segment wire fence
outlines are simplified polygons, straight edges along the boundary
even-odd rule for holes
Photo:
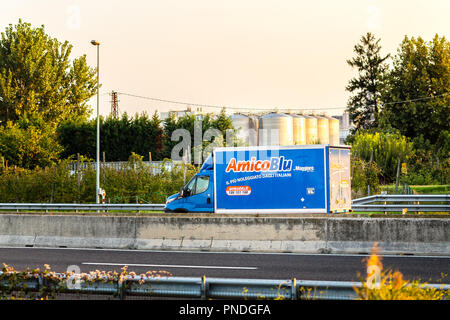
[[[174,168],[178,166],[182,166],[183,165],[181,161],[142,161],[142,165],[147,168],[151,169],[151,174],[156,175],[162,173],[162,165],[169,172]],[[94,161],[86,162],[88,161],[78,162],[74,161],[74,162],[69,163],[69,170],[73,173],[79,170],[85,170],[89,169],[96,170],[98,164]],[[128,167],[128,162],[124,161],[117,161],[115,162],[100,162],[100,168],[108,168],[113,169],[118,171]]]

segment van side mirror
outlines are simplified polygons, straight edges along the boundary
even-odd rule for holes
[[[188,189],[182,188],[180,193],[181,197],[186,197],[190,196],[191,191]]]

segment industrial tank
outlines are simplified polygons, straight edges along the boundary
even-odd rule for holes
[[[314,116],[306,115],[308,116],[303,116],[305,117],[306,139],[306,144],[313,144],[317,143],[318,135],[318,127],[317,118],[313,117]]]
[[[320,116],[316,116],[317,120],[318,132],[318,140],[320,144],[329,144],[329,121],[326,117]]]
[[[249,127],[248,136],[249,146],[258,146],[258,142],[259,122],[259,117],[255,115],[251,115],[250,117],[249,115],[250,120],[249,123]]]
[[[335,118],[328,116],[324,116],[328,119],[329,123],[329,144],[332,145],[336,146],[340,144],[340,127],[339,120]]]
[[[257,134],[258,132],[258,119],[252,116],[248,116],[243,114],[234,114],[230,116],[233,126],[237,131],[236,138],[238,139],[238,143],[245,146],[257,146],[258,140]],[[226,134],[225,132],[221,134]]]
[[[298,145],[302,145],[306,144],[306,118],[300,115],[292,115],[293,119],[293,144]]]
[[[286,114],[278,113],[272,113],[260,117],[259,145],[293,145],[293,120],[292,116]]]

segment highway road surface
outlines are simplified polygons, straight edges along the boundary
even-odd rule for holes
[[[65,272],[70,265],[77,265],[83,273],[95,270],[120,272],[122,267],[128,265],[128,271],[133,271],[139,274],[148,271],[166,271],[174,276],[213,277],[236,278],[271,279],[288,279],[295,278],[301,280],[354,281],[359,281],[358,272],[361,276],[366,277],[365,259],[367,255],[307,254],[279,253],[245,253],[185,251],[158,251],[92,249],[0,247],[0,264],[5,263],[20,271],[30,268],[44,268],[44,264],[50,265],[52,271]],[[430,283],[443,283],[450,284],[450,274],[443,278],[443,274],[449,274],[450,268],[450,257],[436,256],[406,256],[390,255],[382,257],[383,267],[402,272],[405,279],[411,280],[416,279]]]

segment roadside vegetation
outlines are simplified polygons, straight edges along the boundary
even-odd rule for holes
[[[95,157],[96,135],[96,120],[91,118],[92,108],[88,104],[89,99],[96,94],[96,70],[87,65],[86,56],[72,57],[72,45],[47,35],[43,26],[35,28],[30,24],[20,20],[15,26],[11,24],[1,33],[0,44],[0,202],[94,202],[95,174],[92,166],[85,170],[72,171],[67,168],[72,161],[91,162]],[[431,41],[406,36],[400,43],[396,54],[382,54],[381,41],[368,32],[354,48],[355,56],[346,63],[358,73],[349,82],[346,89],[350,94],[347,110],[356,127],[345,142],[352,146],[352,197],[356,198],[381,192],[400,193],[407,189],[419,193],[447,193],[450,181],[450,42],[443,36],[436,35]],[[168,195],[178,191],[198,168],[189,165],[171,172],[163,168],[154,176],[142,161],[169,161],[173,147],[180,141],[172,141],[172,133],[179,128],[188,129],[194,147],[194,131],[195,114],[176,118],[172,115],[163,121],[156,114],[149,116],[144,113],[131,116],[124,113],[119,117],[100,118],[100,161],[128,161],[120,171],[101,167],[101,186],[106,190],[108,202],[134,203],[138,202],[163,203]],[[217,115],[205,115],[201,122],[202,133],[213,127],[223,133],[234,129],[230,119],[223,111]],[[215,139],[204,143],[224,143]]]
[[[448,300],[450,296],[450,290],[442,290],[427,286],[429,283],[418,280],[409,281],[404,279],[403,274],[399,271],[395,271],[387,269],[383,269],[382,258],[378,253],[379,249],[376,242],[373,247],[371,255],[366,261],[367,271],[367,276],[365,279],[360,276],[361,284],[360,288],[354,287],[358,300]],[[442,274],[443,279],[448,275]]]
[[[95,203],[95,188],[96,172],[93,165],[89,165],[86,169],[72,170],[71,164],[76,164],[76,161],[65,159],[49,167],[41,168],[27,169],[5,166],[0,167],[0,202],[7,203],[13,202],[22,203]],[[167,160],[159,164],[145,165],[140,155],[132,154],[127,162],[121,165],[119,170],[106,167],[101,169],[100,181],[103,188],[107,190],[106,203],[164,203],[168,195],[179,192],[182,186],[197,172],[197,168],[190,164],[177,163]],[[82,157],[78,163],[80,169],[84,163],[93,164],[89,160]]]
[[[152,293],[152,287],[144,281],[149,278],[169,277],[173,275],[166,271],[149,271],[139,274],[129,270],[127,265],[121,268],[121,272],[111,271],[101,271],[97,270],[78,274],[70,271],[61,273],[54,272],[49,265],[44,265],[43,269],[38,268],[21,271],[16,271],[13,267],[3,263],[0,275],[0,299],[17,300],[51,300],[64,297],[64,294],[78,294],[76,285],[86,287],[101,288],[101,284],[113,285],[117,288],[122,284],[122,288],[141,287],[140,292],[144,295]],[[420,280],[406,280],[401,272],[383,268],[382,259],[378,252],[379,248],[375,242],[370,256],[364,260],[367,268],[367,274],[365,278],[358,274],[361,284],[353,287],[357,300],[448,300],[450,296],[450,291],[440,286],[436,287]],[[327,288],[319,291],[316,287],[298,287],[300,300],[315,300],[321,295],[326,295]],[[123,290],[111,291],[110,295],[103,298],[124,299]],[[284,300],[287,288],[277,287],[277,296],[273,300]],[[248,300],[248,289],[244,286],[241,293],[242,299]],[[38,291],[29,285],[37,282],[38,277],[43,283],[38,286]],[[264,295],[258,295],[257,300],[268,300]],[[439,282],[444,280],[447,274],[443,274]],[[132,283],[126,280],[133,279]]]
[[[347,138],[346,143],[352,146],[353,163],[352,168],[352,188],[354,197],[377,193],[383,190],[392,193],[401,193],[405,186],[424,185],[450,185],[450,42],[443,36],[435,35],[429,42],[423,39],[405,36],[398,48],[396,54],[382,54],[381,39],[377,39],[371,32],[361,37],[360,42],[354,46],[354,57],[346,62],[358,73],[349,82],[346,89],[351,94],[347,106],[350,118],[355,125],[355,129]],[[424,188],[413,188],[417,193],[430,192]],[[396,184],[394,190],[384,185]],[[441,188],[431,187],[436,192],[440,192]]]

